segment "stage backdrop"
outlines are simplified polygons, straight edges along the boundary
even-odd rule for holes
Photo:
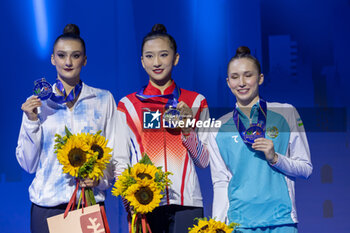
[[[86,40],[88,62],[81,75],[83,81],[90,85],[110,90],[117,101],[125,95],[135,91],[147,83],[148,78],[140,63],[141,40],[155,23],[164,23],[177,42],[181,59],[172,76],[180,87],[200,92],[207,98],[212,116],[217,117],[233,108],[234,99],[225,82],[227,64],[239,45],[249,46],[256,57],[261,61],[265,78],[261,94],[266,100],[292,103],[298,108],[305,125],[310,145],[314,170],[310,180],[297,180],[296,191],[300,233],[344,233],[350,230],[349,211],[350,205],[349,100],[350,2],[346,0],[303,1],[255,0],[178,0],[174,1],[154,0],[135,0],[75,1],[13,0],[0,2],[0,15],[1,29],[0,44],[1,90],[0,94],[2,110],[1,123],[0,187],[0,232],[29,232],[30,206],[28,188],[34,176],[23,171],[16,161],[15,151],[22,114],[21,105],[32,92],[33,81],[42,77],[53,83],[55,79],[55,69],[50,62],[53,42],[67,23],[74,23],[80,26],[82,37]],[[126,216],[119,199],[112,197],[109,190],[106,203],[109,222],[113,232],[127,232]],[[205,206],[205,216],[211,213],[212,189],[209,169],[198,169]]]

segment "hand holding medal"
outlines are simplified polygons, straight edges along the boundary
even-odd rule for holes
[[[252,145],[252,148],[255,150],[259,151],[264,152],[265,156],[266,159],[269,163],[274,164],[277,162],[278,157],[275,152],[274,147],[273,141],[265,138],[257,138]]]
[[[38,118],[38,109],[36,109],[42,105],[42,104],[40,99],[36,96],[33,96],[28,99],[22,104],[21,108],[26,115],[28,119],[32,121],[36,121]]]
[[[180,116],[182,116],[182,120],[184,123],[185,127],[183,127],[181,128],[182,132],[183,133],[185,137],[189,135],[192,129],[190,127],[186,127],[187,123],[187,121],[191,121],[193,117],[193,113],[192,110],[185,102],[182,101],[177,104],[177,109],[180,113]]]
[[[33,93],[35,95],[29,98],[22,104],[21,108],[24,112],[28,118],[28,119],[32,121],[36,121],[38,118],[38,109],[36,109],[42,105],[42,100],[45,100],[51,97],[52,93],[52,88],[50,84],[44,78],[37,80],[34,82],[34,86]]]

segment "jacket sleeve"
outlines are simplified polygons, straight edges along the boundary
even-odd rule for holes
[[[117,110],[115,101],[111,93],[109,91],[108,93],[108,103],[106,109],[106,116],[107,114],[106,121],[104,127],[104,132],[105,136],[108,141],[107,146],[112,149],[112,156],[109,164],[107,164],[106,168],[104,171],[104,176],[100,178],[98,186],[96,188],[100,190],[107,190],[112,184],[113,186],[114,176],[114,171],[118,161],[115,160],[115,154],[117,153],[118,147],[116,142],[116,138],[118,134],[119,124],[119,120],[117,116]]]
[[[308,143],[304,127],[300,117],[296,109],[293,106],[291,113],[287,115],[287,120],[290,126],[290,137],[288,149],[286,155],[278,154],[278,161],[273,166],[285,174],[289,176],[296,177],[307,178],[311,175],[313,168],[311,161],[310,152]]]
[[[136,136],[132,130],[129,124],[133,123],[127,109],[126,104],[130,104],[128,98],[124,97],[118,104],[117,114],[118,122],[118,132],[116,138],[116,142],[118,149],[116,152],[115,157],[116,164],[114,172],[114,176],[118,179],[118,176],[122,174],[122,173],[128,166],[136,163],[141,157],[140,147],[137,142]]]
[[[203,128],[197,128],[191,132],[189,136],[187,138],[182,135],[181,137],[182,139],[183,144],[186,148],[195,165],[201,168],[205,168],[208,166],[209,162],[209,153],[207,147],[207,141],[209,128],[201,127]],[[206,100],[202,96],[203,100],[201,102],[201,106],[199,107],[195,113],[200,115],[199,116],[199,120],[203,122],[207,120],[209,120],[209,110],[206,103]]]
[[[228,185],[230,180],[232,176],[221,156],[215,137],[215,133],[210,132],[209,137],[209,141],[208,148],[210,155],[210,167],[214,193],[213,195],[212,214],[212,218],[215,218],[220,221],[224,222],[228,222],[227,213],[229,205],[228,192]]]
[[[130,138],[130,134],[128,126],[127,127],[126,117],[124,113],[118,110],[117,112],[118,124],[117,130],[118,130],[116,137],[116,141],[117,149],[115,154],[114,155],[115,166],[114,173],[114,177],[118,180],[118,176],[122,174],[122,173],[130,164],[130,162],[132,154]]]
[[[30,173],[35,173],[39,163],[40,159],[40,153],[42,145],[42,130],[40,120],[34,121],[29,120],[23,112],[22,122],[18,139],[16,150],[16,156],[17,160],[22,168],[26,171]]]

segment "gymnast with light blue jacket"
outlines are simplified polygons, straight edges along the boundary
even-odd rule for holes
[[[295,201],[295,181],[296,177],[308,178],[312,172],[312,167],[309,148],[303,124],[297,111],[291,104],[272,103],[268,102],[259,97],[259,86],[264,82],[264,76],[261,72],[259,61],[251,55],[248,47],[238,47],[236,55],[229,61],[227,83],[236,98],[236,103],[233,110],[220,118],[222,124],[220,128],[210,133],[209,140],[210,162],[211,172],[214,191],[213,210],[212,217],[222,221],[233,222],[241,224],[235,232],[247,233],[254,232],[297,233],[297,217]]]

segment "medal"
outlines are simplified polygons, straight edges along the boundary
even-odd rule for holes
[[[259,138],[263,138],[265,137],[266,117],[267,106],[265,101],[262,99],[260,99],[259,102],[258,119],[258,123],[254,124],[252,124],[246,129],[242,122],[241,120],[240,122],[238,110],[234,106],[233,115],[233,119],[241,137],[246,144],[253,144],[256,139]]]
[[[52,90],[52,86],[44,79],[46,78],[42,78],[42,79],[37,80],[34,82],[34,86],[33,91],[34,95],[39,97],[42,100],[46,100],[50,98],[53,92]]]
[[[178,128],[179,126],[179,121],[183,120],[182,119],[182,117],[180,113],[181,112],[174,108],[169,108],[164,112],[163,117],[164,126],[168,128]]]
[[[259,125],[251,125],[244,133],[243,131],[244,137],[244,141],[250,144],[253,144],[255,140],[255,139],[260,138],[264,138],[265,136],[265,132],[263,128]]]

